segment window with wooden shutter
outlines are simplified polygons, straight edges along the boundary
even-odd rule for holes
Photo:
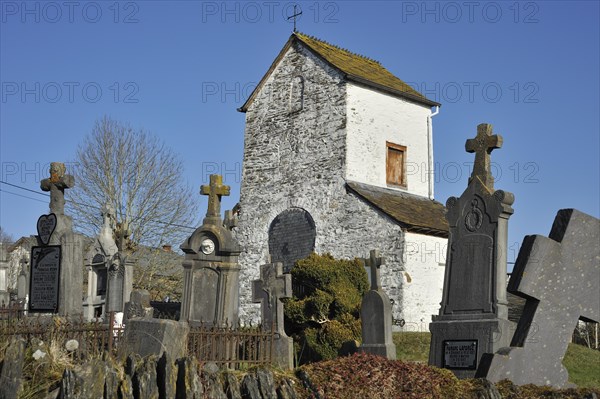
[[[387,184],[405,187],[407,186],[406,181],[406,172],[405,168],[406,162],[406,147],[394,143],[386,142],[387,148],[387,161],[386,178]]]

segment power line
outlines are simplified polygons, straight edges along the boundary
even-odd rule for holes
[[[0,192],[2,192],[24,198],[29,199],[43,203],[45,203],[47,202],[40,199],[39,199],[27,196],[16,193],[11,192],[3,189],[0,189]]]
[[[0,183],[19,189],[41,195],[45,197],[50,197],[50,195],[24,187],[10,183],[0,180]],[[148,223],[159,224],[193,230],[197,229],[196,227],[181,225],[173,223],[166,222],[158,220],[153,221],[149,221]],[[46,201],[22,195],[8,191],[0,189],[0,191],[6,193],[40,202],[46,203]],[[89,207],[100,210],[103,208],[93,205],[89,204],[81,203],[71,200],[67,200],[65,201],[74,204]]]

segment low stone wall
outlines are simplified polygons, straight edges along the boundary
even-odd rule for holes
[[[160,358],[154,355],[143,358],[136,355],[130,355],[123,364],[117,364],[110,360],[93,359],[64,372],[60,388],[53,392],[52,398],[71,399],[105,398],[124,399],[142,398],[153,399],[198,399],[202,398],[219,399],[293,399],[297,397],[293,381],[288,378],[276,379],[270,370],[260,368],[243,375],[221,370],[213,363],[206,363],[200,371],[196,361],[189,358],[173,360],[165,352]]]

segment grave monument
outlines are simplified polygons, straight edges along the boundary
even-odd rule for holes
[[[83,237],[72,230],[72,218],[64,214],[64,190],[74,187],[75,181],[74,176],[66,174],[66,168],[63,163],[52,162],[50,168],[50,177],[41,181],[40,186],[43,191],[50,191],[50,214],[39,217],[37,225],[37,246],[32,247],[29,292],[29,312],[58,313],[62,316],[71,316],[76,317],[82,314],[82,303],[81,292],[83,281],[82,275],[83,255]]]
[[[563,209],[558,212],[548,237],[534,235],[525,237],[510,280],[508,291],[526,299],[526,304],[509,347],[502,348],[494,354],[485,354],[477,373],[477,377],[483,377],[493,382],[508,379],[518,385],[532,384],[553,386],[557,388],[568,387],[568,373],[562,363],[569,342],[579,319],[590,322],[600,321],[600,232],[600,220],[573,209]]]
[[[261,303],[261,317],[263,329],[277,332],[273,342],[273,363],[283,369],[293,369],[293,342],[292,338],[287,336],[284,329],[284,313],[283,304],[280,299],[292,297],[292,282],[290,273],[283,274],[283,263],[279,262],[261,265],[260,272],[260,280],[253,280],[252,290],[254,303]]]
[[[380,267],[384,262],[384,258],[380,257],[379,250],[371,250],[369,258],[363,259],[364,264],[370,268],[371,288],[364,296],[362,300],[361,309],[362,343],[359,349],[360,351],[386,357],[393,360],[396,360],[396,348],[392,338],[392,306],[388,296],[381,288],[380,277]]]
[[[238,321],[239,295],[239,270],[238,257],[242,249],[233,237],[230,228],[224,224],[220,214],[221,196],[230,194],[230,187],[223,185],[221,175],[210,175],[210,184],[201,186],[201,194],[209,196],[207,212],[202,224],[180,247],[186,255],[183,262],[184,274],[184,286],[180,320],[187,321],[191,324],[222,327],[228,325],[236,325]],[[232,220],[228,220],[228,226]]]
[[[439,315],[434,316],[429,328],[432,334],[429,358],[429,364],[449,369],[460,378],[470,378],[474,376],[483,353],[494,352],[508,344],[514,328],[508,317],[506,290],[506,260],[508,220],[512,213],[513,194],[500,190],[494,190],[494,180],[490,171],[490,152],[502,146],[502,136],[492,134],[492,126],[488,124],[479,124],[475,138],[466,141],[466,151],[475,153],[475,162],[468,186],[460,198],[450,197],[447,202],[447,219],[450,230],[442,300]]]

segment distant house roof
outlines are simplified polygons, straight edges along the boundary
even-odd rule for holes
[[[239,111],[246,112],[263,85],[287,51],[295,42],[302,43],[317,56],[341,72],[347,79],[387,93],[429,106],[439,106],[440,104],[427,98],[390,72],[377,61],[349,51],[308,35],[298,32],[294,32],[289,39],[257,86]]]
[[[423,197],[395,190],[382,188],[362,183],[352,182],[347,182],[347,187],[370,204],[396,221],[409,232],[424,234],[447,238],[448,236],[448,226],[445,216],[445,207],[439,202]]]

